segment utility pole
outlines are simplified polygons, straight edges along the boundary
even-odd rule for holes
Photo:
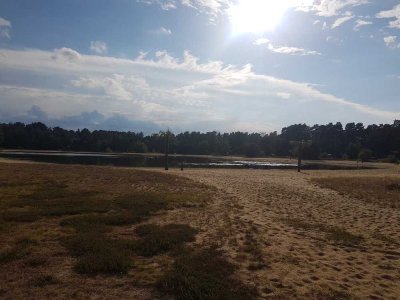
[[[170,135],[169,128],[166,133],[166,137],[165,154],[165,170],[167,171],[169,168],[168,156],[169,154],[169,133]]]
[[[302,157],[303,145],[303,141],[300,141],[298,145],[298,172],[301,172],[301,167]]]

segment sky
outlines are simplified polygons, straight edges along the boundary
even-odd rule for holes
[[[0,122],[43,122],[49,125],[73,129],[79,128],[155,132],[169,128],[174,132],[191,131],[223,131],[272,132],[286,126],[299,123],[315,124],[361,122],[365,124],[391,123],[400,116],[400,0],[110,0],[0,0]]]

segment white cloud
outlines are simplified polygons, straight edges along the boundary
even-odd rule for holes
[[[276,95],[281,98],[287,100],[291,98],[291,94],[286,92],[278,92]]]
[[[265,38],[261,38],[257,39],[254,43],[254,45],[268,45],[270,43],[269,39]]]
[[[335,20],[336,21],[332,24],[331,28],[333,29],[338,27],[345,23],[354,18],[354,16],[350,14],[351,15],[347,15],[343,17],[341,17]]]
[[[118,74],[114,74],[110,76],[94,76],[82,77],[76,80],[71,81],[72,86],[84,88],[91,90],[102,90],[106,95],[122,100],[132,100],[135,98],[135,94],[140,94],[148,89],[149,87],[147,83],[143,78],[139,78],[134,76],[127,76]]]
[[[107,53],[108,49],[108,48],[107,44],[103,41],[91,41],[90,46],[90,50],[95,53],[98,54],[103,55]]]
[[[181,4],[186,6],[191,7],[196,9],[207,13],[213,16],[216,16],[224,12],[229,6],[232,2],[233,1],[227,0],[181,0]]]
[[[298,1],[297,9],[308,12],[308,11],[315,12],[319,16],[330,17],[334,16],[338,16],[342,14],[341,12],[342,10],[351,8],[369,3],[369,0],[311,0],[305,1]]]
[[[1,17],[0,18],[0,27],[11,27],[11,22]]]
[[[384,11],[379,12],[376,16],[377,18],[394,19],[396,20],[394,20],[389,22],[389,27],[391,28],[395,28],[400,29],[400,4],[397,5],[390,10]]]
[[[159,5],[162,9],[167,10],[176,9],[179,5],[192,8],[210,15],[212,19],[221,14],[225,11],[225,9],[233,2],[230,0],[136,0],[138,2],[146,4],[155,4]]]
[[[1,17],[0,18],[0,39],[3,38],[9,39],[11,38],[10,34],[11,22]]]
[[[172,31],[171,30],[164,27],[160,27],[160,28],[148,31],[151,33],[157,35],[166,35],[164,36],[172,35]]]
[[[356,31],[357,31],[362,27],[367,26],[373,24],[371,21],[367,21],[359,19],[357,21],[356,19],[355,25],[353,29]]]
[[[322,54],[318,52],[313,50],[309,50],[301,48],[295,47],[290,47],[286,46],[280,47],[275,47],[268,39],[264,38],[259,38],[261,39],[257,39],[254,43],[256,45],[266,45],[268,50],[269,50],[275,53],[291,55],[305,56],[316,55],[320,55]]]
[[[397,44],[397,36],[386,36],[388,37],[384,37],[383,39],[387,47],[392,48],[400,48],[400,44]]]
[[[53,60],[61,60],[59,59],[65,60],[71,62],[76,62],[80,60],[81,59],[81,55],[76,51],[70,48],[62,47],[64,48],[56,49],[54,50],[54,54],[51,56]]]
[[[157,4],[164,10],[168,10],[175,9],[177,8],[175,0],[137,0],[137,2],[146,4],[148,5]]]
[[[244,128],[246,124],[255,131],[266,131],[272,128],[260,128],[255,125],[267,123],[276,128],[296,122],[323,123],[333,121],[389,122],[399,117],[399,113],[371,107],[319,91],[317,86],[254,73],[251,65],[238,66],[225,64],[219,61],[202,62],[187,50],[181,60],[164,51],[159,51],[152,58],[142,52],[136,59],[124,59],[106,56],[84,55],[68,48],[62,48],[52,52],[36,50],[27,50],[23,51],[0,49],[0,72],[19,72],[24,75],[27,71],[33,72],[38,77],[51,74],[53,79],[62,90],[51,90],[40,86],[28,88],[29,82],[16,82],[12,88],[1,88],[0,110],[15,113],[21,110],[25,112],[33,105],[46,107],[46,111],[54,115],[70,114],[77,115],[84,111],[96,110],[107,117],[113,112],[129,112],[132,118],[142,121],[152,121],[175,128],[194,130],[214,129],[219,130],[227,130]],[[38,85],[45,81],[38,80]]]

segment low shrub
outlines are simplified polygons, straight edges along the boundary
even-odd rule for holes
[[[164,294],[172,295],[176,300],[185,300],[196,299],[201,300],[216,299],[227,300],[231,299],[240,300],[247,300],[256,299],[258,293],[255,289],[245,285],[234,277],[235,267],[222,257],[222,253],[212,248],[195,251],[185,251],[178,257],[170,271],[159,281],[157,286],[159,291]]]

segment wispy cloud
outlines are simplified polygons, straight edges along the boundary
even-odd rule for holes
[[[164,27],[160,27],[160,28],[149,30],[150,33],[156,35],[161,35],[159,36],[163,35],[165,36],[172,35],[172,31],[171,30]]]
[[[0,39],[3,38],[9,39],[11,38],[10,33],[11,26],[11,22],[1,17],[0,18]]]
[[[135,59],[125,59],[107,56],[85,55],[67,47],[53,51],[27,50],[22,51],[1,49],[0,71],[32,72],[39,78],[45,74],[51,75],[62,89],[56,90],[41,86],[29,87],[29,82],[17,82],[13,85],[0,83],[1,96],[0,111],[6,111],[14,115],[26,112],[34,105],[44,108],[49,116],[58,118],[68,115],[79,115],[83,110],[88,112],[96,110],[107,118],[118,112],[129,112],[129,118],[139,121],[168,125],[172,128],[183,128],[189,130],[205,130],[209,129],[224,130],[251,128],[255,131],[267,131],[273,128],[256,128],[256,124],[272,123],[275,129],[289,123],[297,122],[356,121],[387,122],[399,117],[398,113],[371,107],[319,91],[318,86],[255,73],[250,65],[236,66],[217,61],[202,62],[187,50],[181,59],[171,56],[167,51],[158,51],[152,56],[142,53]]]
[[[98,54],[102,55],[107,53],[108,52],[108,48],[107,44],[103,41],[91,41],[90,46],[90,50],[95,53]]]
[[[341,17],[335,20],[336,21],[332,24],[331,28],[333,29],[338,27],[342,25],[350,20],[354,18],[354,16],[349,12],[347,12],[347,15],[343,17]]]
[[[149,5],[156,4],[160,6],[163,10],[168,10],[175,9],[177,8],[175,0],[137,0],[137,2],[142,3]]]
[[[387,47],[392,48],[400,48],[400,44],[397,43],[397,36],[387,36],[383,38],[384,41]]]
[[[361,20],[363,19],[358,19],[357,21],[356,19],[355,26],[352,28],[356,31],[360,30],[360,28],[366,26],[371,25],[374,23],[370,21]]]
[[[257,39],[254,43],[256,45],[266,45],[268,50],[269,50],[275,53],[290,55],[306,56],[315,55],[320,55],[322,54],[318,52],[313,50],[309,50],[301,48],[295,47],[287,47],[289,46],[278,47],[274,46],[268,39],[264,38],[259,38],[261,39]]]
[[[362,5],[369,3],[369,0],[311,0],[305,1],[299,1],[297,8],[298,10],[315,12],[319,16],[330,17],[342,15],[342,10],[347,9]]]
[[[397,5],[390,10],[383,11],[379,12],[376,16],[377,18],[394,19],[396,20],[394,20],[389,22],[389,27],[391,28],[395,28],[400,29],[400,4]]]

